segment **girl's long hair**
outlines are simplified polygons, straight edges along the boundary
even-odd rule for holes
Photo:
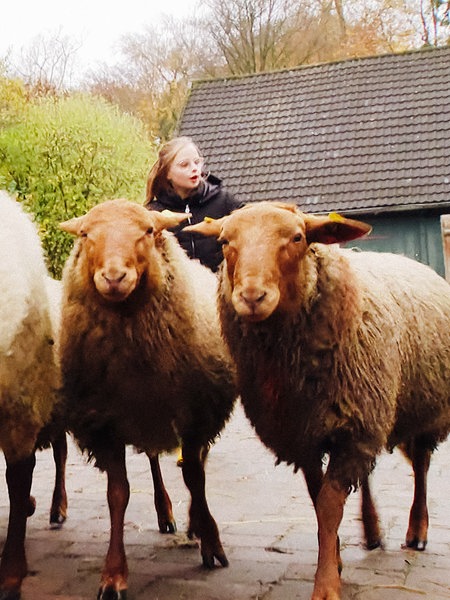
[[[152,200],[156,198],[162,191],[167,191],[172,188],[167,176],[170,168],[178,152],[185,146],[191,144],[196,148],[200,156],[202,156],[196,144],[188,137],[182,136],[173,139],[165,143],[161,148],[159,152],[157,161],[152,166],[147,179],[146,190],[146,198],[144,206],[148,206]]]

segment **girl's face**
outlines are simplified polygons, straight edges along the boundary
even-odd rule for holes
[[[200,183],[203,164],[203,160],[194,144],[187,144],[178,151],[167,173],[167,177],[178,195],[182,198],[186,198]]]

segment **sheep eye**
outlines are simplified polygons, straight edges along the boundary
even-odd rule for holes
[[[223,238],[222,239],[218,239],[218,243],[222,246],[225,246],[229,244],[229,241],[227,239]]]
[[[301,233],[297,233],[293,238],[293,242],[297,243],[302,241],[303,237]]]
[[[151,235],[153,234],[154,229],[153,227],[149,227],[146,232],[146,234]]]
[[[87,232],[83,230],[81,231],[80,232],[80,237],[85,238],[89,237],[88,236]]]

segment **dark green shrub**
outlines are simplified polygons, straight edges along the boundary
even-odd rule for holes
[[[79,216],[101,201],[122,196],[135,201],[143,201],[146,178],[149,166],[155,158],[155,152],[145,133],[142,123],[134,117],[123,113],[102,99],[86,95],[76,95],[60,98],[50,97],[37,99],[25,105],[19,122],[0,129],[0,185],[18,196],[33,215],[38,223],[50,270],[54,277],[59,278],[66,258],[73,242],[71,237],[59,230],[59,223],[72,217]]]

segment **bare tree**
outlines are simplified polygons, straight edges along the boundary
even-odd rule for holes
[[[365,0],[359,3],[344,0],[344,10],[347,15],[347,21],[355,24],[364,22],[371,25],[381,43],[380,52],[386,51],[395,52],[419,48],[424,45],[433,46],[444,45],[450,43],[450,31],[449,22],[450,0]]]
[[[392,51],[395,47],[391,35],[383,27],[384,21],[395,22],[396,30],[400,30],[399,21],[396,17],[397,4],[407,0],[363,0],[357,3],[352,0],[305,0],[294,2],[286,0],[203,0],[203,4],[208,10],[204,18],[205,33],[211,36],[226,65],[229,74],[240,74],[294,67],[300,65]]]
[[[290,66],[294,49],[298,43],[298,32],[313,27],[318,18],[317,1],[312,0],[300,3],[289,0],[227,0],[203,0],[203,5],[208,9],[204,21],[205,30],[209,33],[222,56],[230,74],[238,74],[265,71]]]
[[[450,43],[450,0],[420,0],[420,19],[422,27],[421,37],[425,45],[430,46],[437,46]]]
[[[44,35],[40,34],[34,37],[29,45],[21,49],[17,60],[12,60],[12,69],[31,87],[60,91],[71,86],[76,65],[77,55],[83,43],[63,34],[58,30],[54,34]]]
[[[200,34],[201,29],[196,18],[179,20],[172,17],[166,17],[159,25],[145,27],[141,33],[128,34],[122,38],[119,45],[124,60],[112,68],[104,67],[101,72],[90,73],[86,81],[89,90],[100,94],[119,105],[122,109],[133,113],[144,121],[151,137],[166,139],[171,136],[185,101],[191,80],[199,77],[214,76],[220,73],[220,59],[208,45],[209,41]]]

